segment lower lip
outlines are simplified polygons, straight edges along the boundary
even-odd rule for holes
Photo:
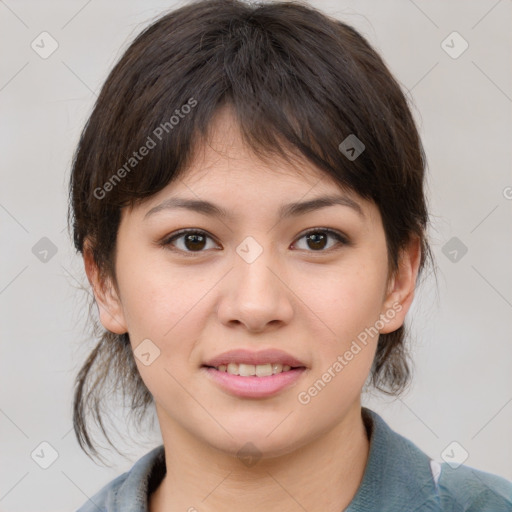
[[[210,367],[203,367],[203,370],[207,372],[208,376],[218,383],[222,389],[235,396],[247,398],[263,398],[272,396],[291,386],[297,382],[305,370],[305,368],[298,368],[276,374],[270,376],[262,377],[251,376],[245,377],[230,374],[226,372],[222,372]]]

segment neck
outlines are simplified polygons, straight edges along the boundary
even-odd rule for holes
[[[361,414],[361,407],[358,402],[335,428],[287,455],[271,458],[262,458],[254,465],[248,467],[235,458],[217,450],[191,437],[188,432],[174,425],[161,433],[164,441],[167,472],[159,487],[150,497],[150,512],[160,512],[178,510],[193,512],[234,511],[254,512],[264,510],[268,512],[288,512],[300,510],[311,512],[338,512],[347,507],[355,495],[363,477],[369,451],[369,442]]]

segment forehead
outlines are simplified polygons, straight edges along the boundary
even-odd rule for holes
[[[323,171],[313,165],[297,152],[293,152],[290,148],[286,149],[287,159],[283,158],[274,151],[268,151],[264,154],[248,146],[244,139],[229,107],[224,107],[216,115],[210,125],[206,138],[197,144],[190,163],[183,179],[191,183],[203,180],[207,181],[215,172],[217,180],[223,174],[225,179],[231,179],[239,182],[243,181],[280,180],[304,184],[313,185],[321,179],[326,181],[331,178]]]
[[[218,111],[212,120],[205,138],[197,142],[187,168],[176,182],[168,185],[167,192],[187,189],[187,192],[228,194],[228,199],[233,199],[233,193],[240,195],[244,193],[260,198],[264,196],[269,201],[274,198],[285,198],[297,200],[304,196],[323,193],[330,194],[342,192],[355,198],[357,194],[336,180],[324,170],[316,166],[296,149],[291,148],[289,144],[279,144],[286,154],[285,159],[273,148],[262,152],[247,144],[243,137],[230,107],[226,106]]]
[[[199,200],[207,200],[233,211],[239,211],[254,208],[259,210],[277,211],[281,205],[301,201],[308,201],[320,196],[343,196],[356,202],[372,217],[376,208],[374,204],[362,198],[352,190],[343,186],[325,171],[315,166],[301,154],[286,149],[287,160],[276,154],[261,154],[247,145],[229,108],[224,108],[216,114],[204,139],[197,143],[187,167],[180,175],[179,179],[174,180],[157,193],[144,201],[137,207],[139,214],[144,216],[167,198],[176,196]]]

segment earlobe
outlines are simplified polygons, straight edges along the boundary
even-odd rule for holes
[[[106,279],[101,277],[99,269],[94,259],[92,251],[87,241],[84,245],[83,255],[85,271],[89,282],[92,287],[98,309],[100,320],[105,329],[117,334],[125,334],[127,330],[121,302],[110,277]]]
[[[382,312],[387,318],[392,317],[390,320],[380,332],[383,334],[395,331],[403,325],[407,313],[412,303],[414,296],[421,258],[421,245],[419,237],[413,237],[405,249],[401,251],[399,259],[398,267],[390,282],[386,299],[384,303]]]

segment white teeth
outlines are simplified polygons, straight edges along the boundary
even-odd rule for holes
[[[291,366],[278,363],[270,363],[258,365],[244,364],[230,363],[227,365],[221,365],[216,369],[222,372],[226,372],[233,375],[246,376],[254,376],[263,377],[291,370]]]
[[[272,372],[273,374],[280,373],[283,371],[283,365],[278,363],[275,363],[271,365],[272,367]]]
[[[259,377],[269,376],[273,374],[273,370],[272,366],[269,362],[268,364],[260,365],[255,366],[255,374]]]
[[[238,365],[234,363],[229,363],[227,366],[227,372],[231,374],[235,374],[238,375]]]
[[[252,376],[256,374],[256,369],[255,365],[245,364],[239,364],[238,367],[238,372],[240,376]]]

